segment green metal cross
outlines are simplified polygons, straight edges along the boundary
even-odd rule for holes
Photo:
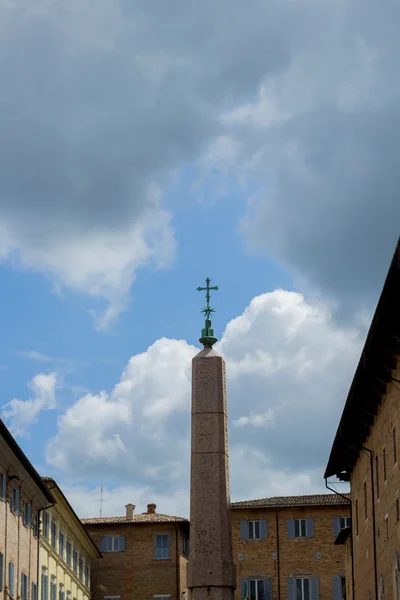
[[[216,311],[212,308],[211,308],[209,303],[210,299],[210,291],[213,290],[218,290],[218,286],[211,286],[209,285],[211,280],[208,277],[206,280],[206,287],[200,287],[196,288],[198,292],[199,291],[206,291],[206,300],[207,304],[206,305],[202,310],[204,314],[206,319],[210,318],[212,312]]]

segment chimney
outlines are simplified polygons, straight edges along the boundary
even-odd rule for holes
[[[153,504],[147,504],[147,513],[150,514],[155,514],[156,512],[156,504],[151,503]]]
[[[135,507],[136,506],[132,504],[128,504],[125,506],[126,510],[126,520],[128,521],[132,521],[133,519],[133,518]]]

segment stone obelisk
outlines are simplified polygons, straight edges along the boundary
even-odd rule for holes
[[[197,289],[206,291],[205,323],[200,340],[204,347],[192,360],[192,411],[191,434],[191,479],[190,502],[190,553],[188,569],[188,586],[191,600],[233,600],[236,576],[232,550],[232,535],[230,501],[228,440],[225,361],[211,348],[216,341],[211,321],[210,290],[219,288],[210,286],[210,280],[206,279],[207,287]]]

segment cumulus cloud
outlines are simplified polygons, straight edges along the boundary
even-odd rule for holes
[[[278,290],[255,297],[241,316],[230,322],[216,348],[226,359],[230,433],[232,498],[323,489],[322,474],[348,385],[360,351],[361,343],[359,332],[336,324],[326,305],[308,301],[299,293]],[[114,485],[133,485],[137,488],[151,488],[155,496],[189,491],[191,360],[198,350],[181,340],[160,339],[142,353],[132,357],[113,390],[95,395],[87,394],[60,416],[57,433],[48,446],[47,461],[64,476],[94,483],[101,481]]]
[[[163,192],[183,164],[197,163],[204,176],[230,171],[230,176],[255,185],[257,192],[250,197],[244,228],[251,240],[297,271],[313,285],[337,297],[365,299],[381,280],[398,233],[399,143],[394,124],[398,122],[399,90],[396,59],[400,45],[396,28],[400,7],[392,0],[383,7],[372,0],[345,0],[323,4],[317,0],[271,0],[203,2],[197,6],[178,0],[155,4],[139,1],[36,0],[34,7],[19,0],[0,4],[2,107],[0,118],[0,256],[20,266],[49,274],[57,287],[68,286],[106,300],[106,312],[96,315],[98,327],[107,327],[127,305],[137,270],[146,265],[170,265],[176,247],[170,217],[163,204]]]
[[[28,384],[32,392],[32,397],[27,400],[13,399],[9,402],[5,404],[2,410],[2,416],[8,423],[13,434],[21,436],[25,434],[27,429],[36,419],[41,411],[55,409],[57,405],[55,392],[57,383],[57,374],[54,372],[47,374],[41,373],[35,376]]]

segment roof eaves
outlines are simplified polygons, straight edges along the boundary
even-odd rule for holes
[[[2,420],[0,418],[0,435],[23,466],[49,503],[53,505],[56,501],[47,486],[42,480],[40,476],[20,447]]]

